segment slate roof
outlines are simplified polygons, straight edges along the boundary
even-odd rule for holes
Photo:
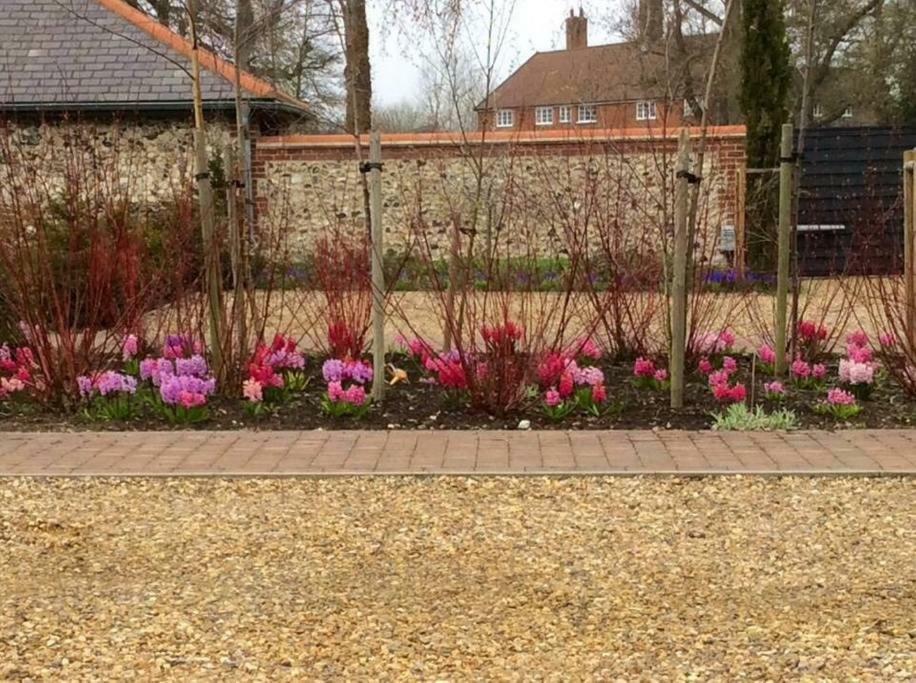
[[[624,42],[574,49],[536,53],[503,82],[491,93],[489,105],[493,108],[509,108],[568,104],[617,102],[664,97],[671,80],[676,82],[683,76],[676,71],[687,67],[664,53],[663,45],[646,51],[639,42]],[[693,49],[703,54],[703,48],[708,46],[710,54],[716,38],[715,33],[685,37]],[[690,66],[695,76],[702,76],[706,58],[696,60]]]
[[[53,107],[61,109],[100,106],[132,108],[188,106],[192,99],[190,43],[143,13],[118,0],[0,0],[0,109]],[[209,103],[234,101],[235,66],[202,49],[201,56],[203,99]],[[304,109],[307,105],[278,91],[268,83],[242,71],[242,87],[248,97],[279,102],[288,107]]]

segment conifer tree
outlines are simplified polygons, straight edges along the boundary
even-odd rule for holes
[[[789,47],[786,30],[784,0],[743,0],[743,43],[741,57],[741,81],[740,102],[746,125],[746,152],[748,168],[773,168],[778,166],[781,128],[788,118],[788,101],[792,77]],[[747,242],[750,265],[754,270],[769,271],[775,267],[776,239],[776,185],[770,174],[748,174],[748,189],[749,212],[747,224],[748,236]]]

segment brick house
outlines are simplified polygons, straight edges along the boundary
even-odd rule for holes
[[[640,4],[640,36],[638,40],[595,46],[588,45],[588,20],[581,8],[577,16],[572,10],[566,20],[566,47],[562,50],[536,53],[495,89],[477,108],[479,126],[508,132],[513,130],[662,128],[678,126],[693,119],[685,94],[680,69],[689,68],[695,79],[702,79],[706,59],[691,59],[689,66],[673,65],[661,45],[663,28],[660,6],[657,2],[645,1]],[[693,52],[701,55],[711,52],[716,34],[685,36]]]

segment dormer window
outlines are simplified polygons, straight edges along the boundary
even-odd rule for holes
[[[824,112],[823,107],[820,103],[816,103],[813,108],[813,117],[817,119],[824,117]]]
[[[593,104],[584,104],[578,106],[578,123],[582,124],[593,123],[597,123],[597,106]]]
[[[542,126],[553,125],[554,121],[554,112],[553,107],[547,106],[537,106],[535,112],[535,119],[536,125]]]
[[[636,105],[636,120],[638,121],[657,120],[657,109],[655,101],[639,101]]]
[[[514,126],[514,111],[510,109],[502,109],[497,111],[497,128],[509,128]]]
[[[852,107],[846,107],[843,112],[842,117],[842,118],[846,119],[850,119],[853,118],[853,111]]]

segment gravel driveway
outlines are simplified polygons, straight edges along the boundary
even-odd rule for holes
[[[824,679],[913,680],[916,676],[916,479],[818,478],[734,478],[699,479],[505,478],[198,480],[0,480],[0,679],[107,680],[455,680]]]

